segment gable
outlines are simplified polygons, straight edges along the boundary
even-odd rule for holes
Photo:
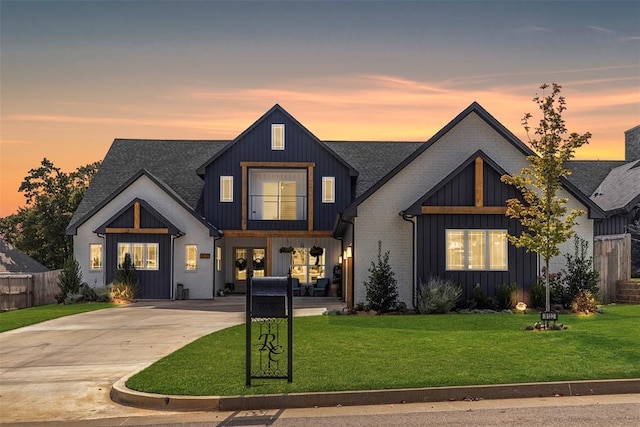
[[[96,233],[103,234],[107,233],[132,234],[167,234],[176,235],[180,233],[180,230],[142,199],[136,198],[94,231]]]
[[[490,159],[486,154],[479,150],[460,165],[419,199],[404,212],[407,214],[418,215],[426,213],[454,213],[502,214],[506,213],[506,199],[518,197],[518,190],[502,182],[500,177],[506,173],[502,168]]]

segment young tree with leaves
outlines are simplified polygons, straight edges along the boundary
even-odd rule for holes
[[[508,236],[511,243],[518,247],[524,247],[529,251],[534,251],[541,256],[545,264],[546,312],[550,310],[549,263],[551,258],[560,255],[559,246],[573,235],[573,227],[576,223],[576,218],[585,213],[581,210],[573,209],[567,213],[567,198],[558,196],[562,186],[561,179],[571,173],[566,167],[566,162],[574,157],[575,150],[588,142],[591,137],[589,132],[582,135],[575,133],[568,134],[562,114],[566,108],[565,99],[561,94],[561,86],[555,83],[551,85],[544,84],[539,87],[543,92],[542,96],[536,95],[533,99],[540,110],[542,115],[535,130],[535,137],[529,137],[530,126],[529,122],[534,117],[527,112],[521,121],[527,133],[530,144],[538,154],[526,157],[530,164],[522,169],[519,174],[501,176],[502,181],[517,188],[521,192],[523,200],[515,199],[508,199],[506,216],[519,220],[525,230],[518,236]],[[543,93],[550,88],[552,92],[547,96]]]
[[[17,191],[23,192],[26,199],[26,207],[21,207],[16,214],[0,219],[0,236],[22,251],[49,268],[57,269],[62,268],[66,258],[73,253],[71,237],[65,235],[66,228],[86,191],[91,180],[100,167],[100,161],[83,166],[70,173],[63,172],[50,161],[44,157],[39,168],[31,169]]]
[[[389,250],[382,254],[382,242],[378,240],[378,249],[377,262],[371,262],[369,282],[364,282],[369,309],[379,312],[386,312],[394,310],[398,303],[398,296],[397,283],[393,272],[389,263]]]

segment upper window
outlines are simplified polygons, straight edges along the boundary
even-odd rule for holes
[[[102,244],[90,244],[90,270],[102,270]]]
[[[285,150],[285,129],[284,124],[271,124],[271,146],[272,150]]]
[[[508,269],[507,254],[507,234],[506,230],[446,230],[446,270],[491,270],[504,271]]]
[[[249,219],[253,220],[288,221],[306,219],[307,199],[307,169],[249,169],[248,207]]]
[[[335,203],[335,177],[322,177],[322,203]]]
[[[124,262],[125,254],[129,253],[132,261],[136,269],[145,270],[158,270],[159,250],[159,245],[156,243],[118,243],[118,266],[121,266]]]
[[[197,245],[187,244],[189,245],[185,245],[185,270],[189,271],[193,271],[197,269],[197,258],[198,254]]]
[[[220,176],[220,202],[233,202],[233,176]]]

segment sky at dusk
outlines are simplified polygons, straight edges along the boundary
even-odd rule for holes
[[[15,212],[26,201],[18,189],[24,177],[46,157],[65,172],[103,159],[114,138],[178,139],[233,139],[277,102],[321,140],[425,141],[475,100],[522,140],[528,139],[520,123],[525,112],[538,113],[532,99],[541,83],[558,82],[567,101],[566,124],[570,132],[594,134],[590,144],[576,152],[577,159],[622,159],[624,155],[624,131],[640,124],[640,1],[545,1],[299,2],[12,1],[0,0],[0,218]]]

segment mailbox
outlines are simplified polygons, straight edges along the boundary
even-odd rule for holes
[[[251,306],[251,314],[252,318],[287,318],[287,299],[288,277],[254,277],[252,280],[252,286],[251,293],[252,297]]]

